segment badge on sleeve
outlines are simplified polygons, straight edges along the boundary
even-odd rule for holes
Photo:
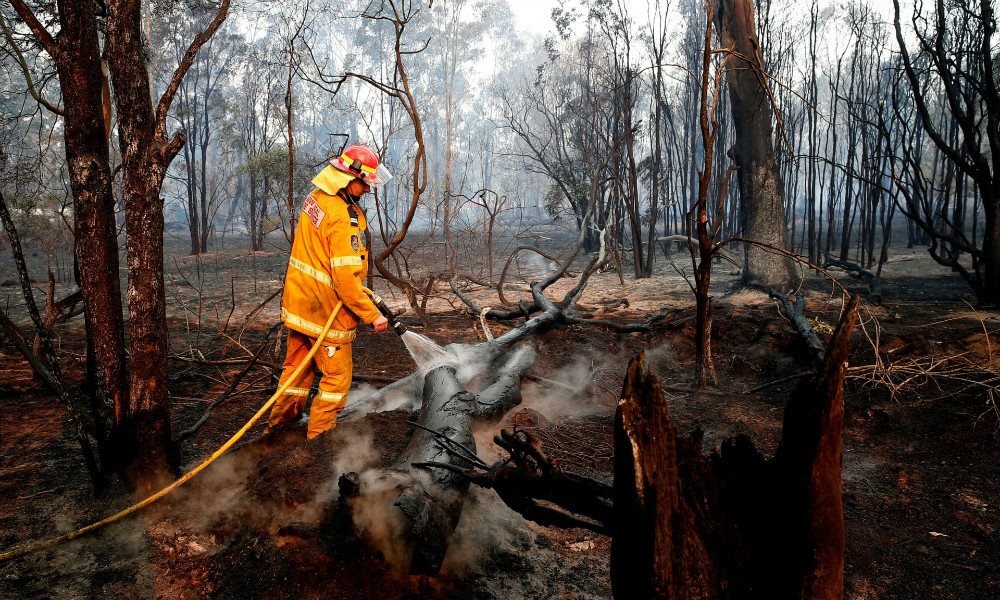
[[[350,241],[352,249],[356,252],[358,252],[360,247],[360,241],[358,235],[351,235]]]
[[[314,227],[319,228],[324,218],[326,213],[320,208],[318,203],[311,193],[303,204],[302,211],[304,215],[308,218]]]

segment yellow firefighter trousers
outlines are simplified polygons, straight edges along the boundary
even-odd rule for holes
[[[313,368],[305,368],[296,381],[292,381],[285,394],[278,398],[269,416],[269,429],[278,428],[298,418],[303,412],[316,369],[322,374],[319,384],[319,390],[310,409],[307,438],[311,439],[336,426],[337,415],[345,408],[352,377],[352,343],[322,345],[313,358]],[[296,368],[307,356],[316,340],[294,330],[288,330],[286,356],[280,381],[282,385]]]

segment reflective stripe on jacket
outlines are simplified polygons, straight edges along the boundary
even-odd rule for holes
[[[327,336],[327,340],[338,343],[348,343],[354,339],[356,328],[360,321],[371,323],[381,315],[361,288],[368,272],[368,252],[364,245],[364,233],[367,224],[363,213],[340,198],[329,191],[329,185],[327,190],[316,188],[304,202],[299,218],[286,274],[281,313],[282,319],[288,328],[301,332],[313,338],[317,337],[339,299],[344,305]]]

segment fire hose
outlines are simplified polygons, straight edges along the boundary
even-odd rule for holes
[[[124,518],[154,503],[192,479],[225,453],[247,433],[286,390],[312,362],[313,358],[322,344],[343,304],[339,300],[306,357],[270,398],[245,425],[207,459],[172,483],[144,499],[104,519],[60,536],[21,545],[0,553],[0,562],[56,546],[81,537]],[[380,310],[388,310],[382,300],[370,290],[365,287],[365,292],[369,294]],[[395,330],[400,334],[406,329],[390,313],[386,315]]]

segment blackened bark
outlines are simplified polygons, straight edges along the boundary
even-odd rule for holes
[[[855,295],[845,309],[817,377],[803,382],[794,392],[784,416],[782,439],[773,459],[768,462],[745,435],[722,442],[720,451],[702,455],[700,431],[682,439],[670,418],[661,383],[646,365],[642,354],[629,364],[615,423],[615,479],[612,560],[612,585],[616,598],[735,598],[835,600],[842,599],[845,539],[841,495],[841,444],[843,409],[843,382],[850,338],[860,301]]]
[[[123,196],[125,205],[128,282],[127,297],[130,315],[130,406],[132,412],[127,433],[135,451],[132,473],[140,484],[147,487],[155,485],[158,474],[166,470],[170,447],[169,399],[167,391],[167,361],[168,341],[163,273],[163,204],[160,193],[166,169],[184,144],[184,136],[180,132],[168,141],[166,129],[166,114],[185,74],[193,62],[198,50],[216,31],[228,14],[229,0],[223,1],[208,28],[196,36],[182,58],[155,110],[152,104],[149,75],[144,57],[140,3],[129,0],[108,1],[107,32],[109,59],[118,117],[118,130],[123,162]]]
[[[476,404],[474,412],[476,418],[488,422],[498,422],[512,407],[521,403],[521,393],[520,388],[521,382],[526,373],[534,363],[537,357],[537,352],[533,345],[525,345],[512,351],[507,361],[499,370],[493,383],[477,395]]]
[[[453,472],[438,468],[431,468],[426,471],[429,481],[417,476],[418,484],[404,489],[395,503],[411,522],[414,547],[410,573],[436,575],[440,568],[451,537],[459,520],[469,483],[465,478]],[[427,375],[424,387],[424,401],[418,422],[425,427],[440,433],[475,453],[475,441],[470,430],[477,399],[459,383],[453,367],[440,367]],[[464,465],[468,462],[452,455],[439,444],[431,432],[421,429],[415,433],[399,464],[407,468],[414,463],[431,462]]]
[[[472,417],[476,406],[476,397],[467,391],[456,378],[454,366],[442,366],[427,374],[423,388],[423,402],[418,420],[421,428],[416,431],[402,456],[393,469],[375,475],[375,483],[371,483],[372,478],[349,472],[340,478],[341,496],[351,512],[362,510],[373,502],[392,502],[391,506],[381,507],[391,517],[386,521],[398,529],[391,536],[401,547],[391,553],[400,557],[401,563],[395,567],[414,574],[436,575],[439,571],[452,535],[458,522],[470,483],[462,474],[444,467],[466,468],[469,459],[456,456],[442,440],[443,436],[475,453],[475,441],[471,432]],[[412,467],[416,464],[432,463],[438,466]],[[373,491],[388,489],[388,493]]]
[[[13,6],[55,62],[64,105],[64,140],[74,206],[74,232],[78,282],[85,301],[85,320],[87,347],[87,379],[103,471],[114,469],[116,426],[128,413],[124,326],[121,303],[117,236],[102,96],[103,80],[96,15],[98,9],[96,0],[83,0],[57,3],[60,28],[58,39],[50,37],[25,4],[19,0],[10,0]]]
[[[913,210],[928,203],[928,191],[903,185],[898,187],[907,200],[907,213],[932,241],[929,250],[935,261],[959,273],[973,288],[980,303],[1000,304],[1000,191],[994,158],[1000,153],[1000,86],[997,81],[995,46],[996,22],[994,2],[985,1],[955,4],[939,0],[933,2],[933,17],[928,18],[917,9],[911,17],[913,29],[918,38],[916,54],[912,56],[903,35],[899,0],[893,0],[893,27],[902,63],[922,131],[947,162],[948,168],[971,179],[981,200],[984,214],[984,227],[980,260],[974,260],[972,271],[954,257],[957,245],[974,255],[980,251],[954,231],[942,230],[935,221],[941,214]],[[908,170],[919,174],[922,164],[915,154],[905,157]],[[939,119],[958,124],[962,135],[949,136]],[[941,90],[940,112],[932,101],[929,90]],[[964,43],[962,34],[975,31],[975,44]]]
[[[682,501],[681,481],[678,475],[678,461],[688,457],[678,455],[677,430],[667,413],[667,405],[662,386],[645,364],[643,354],[629,364],[615,421],[615,479],[613,535],[611,561],[611,578],[615,598],[718,598],[716,567],[697,531],[692,525],[693,514],[689,506]]]
[[[167,386],[167,332],[163,272],[163,205],[159,194],[166,166],[169,162],[165,133],[157,130],[142,45],[140,3],[121,0],[109,3],[108,31],[109,61],[118,118],[118,132],[123,164],[122,185],[125,210],[128,284],[130,379],[130,417],[127,431],[128,439],[134,451],[132,473],[141,483],[165,469],[170,441]]]
[[[843,577],[845,542],[841,486],[843,404],[843,383],[846,372],[850,337],[855,323],[860,299],[854,295],[845,309],[827,351],[827,356],[816,379],[801,384],[794,393],[785,412],[781,442],[773,460],[779,480],[787,487],[778,506],[785,509],[780,514],[787,524],[789,532],[787,543],[783,545],[789,570],[789,597],[823,600],[840,600],[843,596]]]
[[[738,166],[743,236],[773,246],[787,248],[787,227],[782,184],[776,168],[773,140],[772,107],[765,85],[766,77],[756,32],[754,10],[752,0],[717,0],[715,20],[721,45],[734,50],[738,54],[726,64],[729,93],[736,136],[732,159]],[[795,287],[799,277],[794,263],[790,258],[747,243],[745,250],[744,283],[765,288],[771,287],[784,291]]]

